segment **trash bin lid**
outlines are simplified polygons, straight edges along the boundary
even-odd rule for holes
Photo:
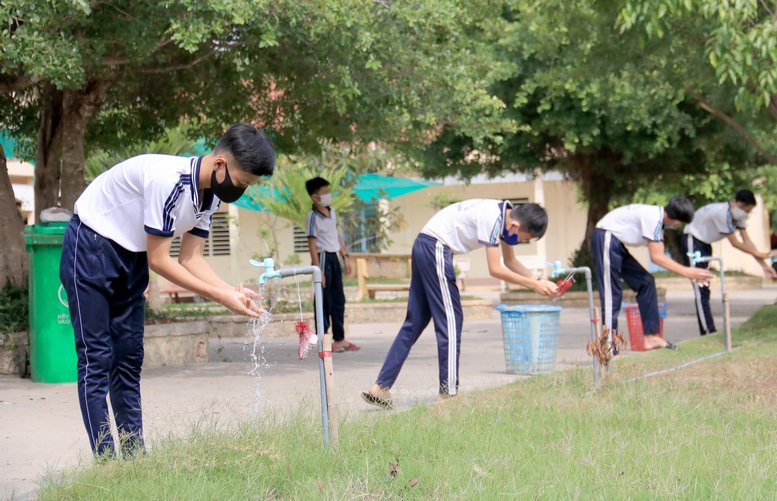
[[[31,246],[35,246],[62,245],[68,222],[42,222],[31,226],[27,226],[24,233],[28,250],[29,252]]]
[[[497,310],[501,311],[529,313],[538,312],[558,312],[562,310],[562,306],[546,305],[512,305],[500,304],[497,306]]]
[[[69,222],[41,222],[26,227],[26,232],[30,234],[64,234]]]

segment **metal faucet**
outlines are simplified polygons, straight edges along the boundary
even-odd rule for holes
[[[552,269],[551,274],[551,278],[559,276],[570,275],[579,273],[583,273],[585,276],[587,288],[589,306],[590,332],[591,342],[596,343],[598,338],[596,313],[594,303],[592,284],[592,273],[590,267],[579,267],[563,268],[561,261],[555,261],[545,263]],[[598,359],[594,355],[593,360],[594,382],[595,386],[599,385],[600,368]],[[610,346],[612,343],[612,333],[610,333],[609,338]]]
[[[330,427],[333,440],[336,444],[338,437],[338,428],[333,396],[334,392],[331,382],[331,347],[325,353],[323,341],[324,332],[322,273],[320,268],[316,266],[310,266],[298,268],[284,268],[276,270],[274,260],[269,257],[261,261],[254,259],[249,259],[249,264],[256,267],[264,268],[264,272],[259,276],[259,284],[263,286],[266,280],[277,278],[294,277],[301,275],[312,275],[314,288],[315,304],[316,331],[319,360],[320,387],[322,411],[322,424],[325,446],[329,447]]]
[[[273,258],[265,258],[262,262],[254,259],[250,259],[249,262],[252,266],[264,268],[265,271],[260,275],[259,280],[259,284],[263,286],[267,279],[277,278],[281,278],[280,270],[274,270],[275,263]]]

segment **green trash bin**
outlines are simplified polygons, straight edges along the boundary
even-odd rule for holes
[[[26,232],[26,247],[29,257],[29,312],[30,334],[30,372],[33,381],[45,383],[75,382],[77,378],[77,360],[74,337],[68,306],[67,296],[59,278],[59,271],[64,234],[68,223],[64,222],[48,222],[28,226]]]

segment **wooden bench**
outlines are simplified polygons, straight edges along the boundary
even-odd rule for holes
[[[356,271],[358,287],[357,301],[361,301],[366,298],[375,299],[376,292],[409,292],[410,285],[409,281],[411,274],[411,256],[404,254],[390,254],[363,253],[350,255],[356,260]],[[387,284],[371,284],[366,281],[371,278],[407,279],[407,283]]]
[[[199,295],[191,291],[169,281],[164,287],[160,288],[159,292],[163,295],[168,295],[170,302],[177,303],[187,302],[191,299],[191,302],[197,302]]]

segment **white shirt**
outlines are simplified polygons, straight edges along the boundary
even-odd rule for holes
[[[336,213],[334,209],[329,206],[329,216],[325,215],[314,206],[306,218],[306,232],[308,237],[316,238],[316,244],[317,252],[332,252],[337,253],[340,249],[339,235],[337,225]]]
[[[104,237],[112,240],[131,252],[146,252],[147,234],[169,237],[177,236],[189,232],[207,239],[213,213],[219,209],[220,201],[210,189],[205,189],[200,200],[198,183],[201,157],[183,157],[154,154],[144,154],[124,161],[101,174],[90,184],[75,203],[75,210],[82,222]]]
[[[684,233],[693,235],[697,239],[708,244],[711,244],[722,239],[727,235],[734,233],[736,229],[744,229],[746,226],[746,220],[735,220],[733,217],[730,204],[726,202],[708,204],[702,207],[696,212],[693,221],[685,227]]]
[[[633,246],[644,246],[649,241],[663,241],[664,208],[659,206],[640,204],[631,204],[614,209],[607,214],[597,223],[596,227],[609,231],[623,244]]]
[[[498,246],[504,225],[504,218],[505,210],[510,210],[512,206],[511,202],[489,199],[474,199],[453,204],[443,209],[433,216],[423,228],[421,233],[431,236],[449,247],[454,254],[464,254],[483,246],[492,247]]]

